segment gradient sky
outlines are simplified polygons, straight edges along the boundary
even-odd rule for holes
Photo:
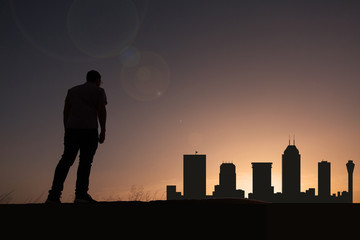
[[[165,199],[166,185],[176,185],[182,192],[182,154],[202,153],[207,155],[207,194],[211,194],[218,182],[219,167],[222,162],[232,162],[236,165],[237,188],[245,190],[246,197],[252,190],[252,173],[251,162],[273,162],[272,183],[276,192],[281,192],[281,157],[291,136],[296,135],[296,143],[301,155],[301,191],[317,187],[317,173],[318,161],[331,161],[331,193],[347,190],[347,173],[345,164],[350,159],[354,160],[354,202],[360,202],[360,77],[360,1],[293,1],[153,0],[120,1],[114,0],[56,0],[2,0],[0,4],[1,109],[0,195],[12,191],[11,202],[43,202],[51,185],[55,167],[63,151],[62,110],[67,89],[84,82],[87,70],[96,69],[101,73],[108,99],[107,139],[98,149],[93,165],[90,181],[90,194],[97,200],[127,200],[132,186],[144,189],[154,199]],[[66,181],[62,201],[73,201],[77,164],[75,162]]]

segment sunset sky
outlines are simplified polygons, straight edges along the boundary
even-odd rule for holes
[[[287,1],[199,0],[122,0],[31,0],[2,0],[0,4],[1,111],[0,124],[0,196],[11,191],[11,203],[45,202],[55,169],[63,150],[63,138],[62,111],[67,89],[84,82],[86,72],[92,69],[100,71],[108,100],[107,138],[96,153],[90,178],[90,194],[97,200],[128,200],[132,186],[141,188],[155,199],[165,199],[166,185],[177,185],[178,191],[182,191],[183,154],[207,154],[207,194],[211,194],[219,180],[219,168],[222,162],[233,162],[236,166],[237,188],[245,190],[246,198],[252,190],[252,162],[273,162],[272,183],[276,192],[281,192],[281,157],[288,144],[289,135],[296,137],[296,145],[301,155],[301,191],[318,187],[318,162],[323,160],[331,162],[331,192],[347,191],[346,161],[354,159],[354,203],[360,201],[360,1],[332,0]],[[65,184],[62,202],[72,202],[74,195],[77,161],[71,169]]]

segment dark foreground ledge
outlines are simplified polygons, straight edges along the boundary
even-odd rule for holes
[[[22,236],[42,238],[65,238],[86,237],[106,239],[112,238],[117,239],[124,238],[128,239],[153,238],[168,239],[172,238],[201,239],[211,238],[228,239],[342,239],[346,237],[360,237],[360,204],[274,204],[245,200],[228,200],[191,200],[169,201],[135,202],[101,202],[96,204],[82,205],[69,204],[53,205],[40,204],[0,205],[1,227],[3,235],[13,237]]]

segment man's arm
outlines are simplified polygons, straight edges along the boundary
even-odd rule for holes
[[[70,112],[71,107],[68,101],[66,99],[65,101],[63,113],[63,120],[64,128],[66,128],[66,124],[68,120]]]
[[[100,103],[97,110],[98,114],[98,117],[100,125],[101,130],[99,138],[99,142],[100,144],[104,142],[105,138],[106,126],[106,120],[107,114],[105,104],[105,102],[101,102],[103,103]]]

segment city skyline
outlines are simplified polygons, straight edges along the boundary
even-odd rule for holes
[[[62,121],[65,95],[70,87],[84,83],[86,72],[92,69],[99,71],[108,100],[108,116],[106,142],[99,147],[91,169],[90,193],[97,201],[128,200],[132,189],[143,189],[156,199],[163,199],[166,183],[178,185],[178,191],[182,191],[182,154],[198,152],[207,154],[206,194],[211,195],[219,181],[219,161],[233,162],[236,167],[236,185],[245,191],[245,196],[252,191],[252,162],[272,162],[272,184],[275,192],[282,192],[282,154],[287,144],[287,135],[296,133],[296,143],[301,151],[301,192],[318,185],[318,161],[331,161],[331,192],[346,190],[348,179],[344,159],[354,159],[355,164],[360,164],[360,80],[359,64],[360,60],[360,1],[317,0],[287,1],[156,0],[75,0],[47,1],[1,0],[0,4],[2,36],[0,40],[2,74],[0,104],[3,111],[0,120],[0,197],[10,193],[12,203],[44,202],[57,163],[63,150],[64,129]],[[76,171],[70,170],[61,201],[73,202]],[[353,202],[360,202],[360,176],[355,168]]]
[[[294,203],[353,203],[353,174],[355,165],[351,159],[346,164],[348,176],[348,191],[344,191],[335,193],[331,193],[331,170],[330,163],[326,161],[318,162],[318,195],[315,195],[315,188],[310,188],[304,192],[301,192],[301,155],[295,144],[295,137],[291,146],[289,138],[289,144],[282,155],[282,192],[274,192],[274,186],[272,186],[272,173],[271,175],[272,162],[253,162],[252,192],[247,195],[249,199],[271,202]],[[236,189],[236,166],[232,163],[223,163],[220,165],[219,184],[214,186],[213,195],[206,195],[206,154],[199,154],[195,150],[195,155],[185,154],[183,160],[184,195],[176,191],[176,185],[167,185],[166,189],[167,193],[167,200],[196,199],[219,198],[246,198],[243,189]]]

